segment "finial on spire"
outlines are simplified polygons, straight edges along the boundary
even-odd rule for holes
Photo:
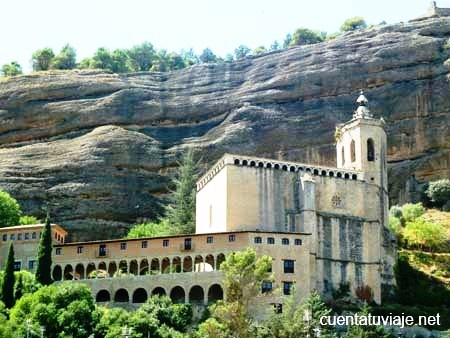
[[[361,88],[360,94],[356,101],[358,105],[358,109],[354,112],[353,116],[354,120],[356,118],[373,118],[373,117],[368,107],[368,100],[364,94],[364,92]]]

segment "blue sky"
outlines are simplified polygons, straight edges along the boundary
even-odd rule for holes
[[[0,0],[0,65],[15,60],[19,61],[25,70],[29,71],[31,54],[39,48],[50,47],[57,51],[67,42],[76,48],[79,60],[93,54],[98,47],[117,48],[127,48],[144,41],[150,41],[159,49],[164,48],[170,51],[177,51],[193,47],[198,54],[204,47],[209,47],[217,54],[223,56],[241,44],[247,45],[252,49],[260,45],[268,46],[275,40],[282,41],[288,32],[292,32],[299,27],[303,27],[330,32],[337,31],[345,19],[357,15],[365,18],[368,23],[376,24],[384,20],[389,23],[395,23],[411,19],[425,13],[430,4],[428,0],[274,0],[226,0],[221,1],[211,0],[130,0],[124,1],[105,0]],[[437,0],[438,7],[450,7],[450,0]]]

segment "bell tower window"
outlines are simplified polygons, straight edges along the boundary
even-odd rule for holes
[[[370,161],[375,161],[375,155],[374,142],[370,137],[367,141],[367,160]]]
[[[342,165],[345,165],[345,153],[344,146],[343,146],[341,151],[342,161]]]
[[[355,142],[356,141],[352,140],[350,145],[351,161],[351,162],[355,162],[356,161],[356,157]]]

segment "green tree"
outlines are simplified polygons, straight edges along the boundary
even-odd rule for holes
[[[347,331],[343,338],[389,338],[393,336],[384,330],[383,326],[358,325],[350,325],[347,329]],[[359,316],[363,317],[367,317],[370,313],[371,309],[367,304],[364,304],[358,313]]]
[[[0,227],[5,227],[19,225],[20,217],[22,213],[20,207],[20,206],[16,200],[10,196],[7,192],[0,190]]]
[[[80,69],[84,69],[95,68],[96,64],[95,60],[93,58],[89,57],[87,57],[80,61],[79,65],[78,63],[78,68]]]
[[[425,213],[425,209],[421,203],[411,204],[413,203],[407,203],[402,206],[402,219],[404,223],[408,222],[412,222],[416,219],[421,216]]]
[[[178,233],[187,234],[195,232],[195,201],[196,185],[198,165],[194,158],[194,151],[190,148],[184,155],[179,166],[178,176],[175,180],[175,190],[172,194],[172,202],[168,205],[167,210],[166,217],[169,224]]]
[[[192,65],[197,64],[200,62],[198,56],[197,56],[192,48],[191,48],[187,50],[181,50],[180,54],[183,59],[186,66],[187,67],[191,66]]]
[[[227,53],[225,57],[225,62],[232,62],[236,59],[234,59],[234,55],[231,53]]]
[[[240,45],[240,46],[236,48],[234,52],[236,60],[238,60],[244,58],[248,55],[250,54],[251,50],[250,48],[244,45]]]
[[[447,238],[446,233],[446,229],[441,225],[437,223],[433,223],[428,221],[421,217],[419,217],[411,221],[406,223],[406,226],[403,232],[403,237],[408,242],[408,246],[417,248],[422,249],[427,248],[431,250],[438,249],[444,244]]]
[[[47,215],[45,225],[42,232],[39,244],[38,255],[37,267],[36,272],[36,280],[43,285],[48,285],[52,283],[51,271],[52,259],[52,239],[51,226],[49,214],[47,210]]]
[[[426,192],[427,195],[431,200],[433,202],[438,206],[441,207],[447,203],[450,199],[450,179],[441,179],[443,180],[439,180],[431,182],[430,183]]]
[[[343,32],[353,31],[367,28],[367,24],[363,18],[358,16],[356,17],[355,17],[347,19],[341,27],[340,30]]]
[[[49,69],[53,60],[55,56],[54,51],[50,48],[42,48],[44,49],[37,50],[32,56],[32,66],[34,71],[44,71]]]
[[[172,52],[173,53],[169,53],[167,57],[168,60],[167,61],[169,70],[177,70],[182,69],[186,67],[185,63],[181,55],[180,55],[176,53]]]
[[[207,321],[201,325],[200,330],[204,332],[218,331],[221,327],[225,331],[221,333],[229,332],[233,332],[233,337],[248,338],[255,336],[255,329],[252,323],[253,321],[249,312],[249,305],[254,301],[256,296],[261,293],[261,286],[263,281],[272,279],[272,275],[268,272],[272,265],[272,258],[267,256],[256,258],[256,252],[249,247],[246,251],[231,253],[221,265],[221,269],[225,276],[224,281],[225,293],[227,296],[226,302],[219,302],[211,308],[214,320]]]
[[[14,293],[14,297],[15,301],[19,300],[23,295],[24,294],[24,290],[23,275],[21,274],[19,274],[17,280],[17,281],[15,284]]]
[[[146,41],[138,45],[133,46],[128,52],[129,57],[131,62],[131,66],[134,71],[149,71],[157,58],[156,52],[154,47],[151,43]]]
[[[292,35],[289,33],[288,33],[285,38],[283,42],[283,47],[284,49],[289,47],[291,45],[292,39]]]
[[[127,238],[138,238],[153,237],[169,235],[171,234],[171,228],[166,220],[163,220],[157,223],[147,223],[139,224],[130,229],[126,237]]]
[[[130,61],[127,50],[122,49],[115,49],[111,54],[111,64],[109,68],[112,72],[117,73],[123,73],[130,72],[132,69],[130,65]]]
[[[113,60],[111,54],[111,52],[107,49],[103,47],[97,49],[97,50],[92,58],[92,63],[89,64],[90,68],[108,69],[110,70],[113,68],[112,63],[113,65]]]
[[[9,64],[4,64],[1,69],[0,72],[1,75],[4,76],[13,76],[17,75],[22,74],[22,68],[20,64],[18,62],[14,61]]]
[[[263,54],[267,52],[267,50],[265,46],[260,46],[256,48],[255,48],[253,52],[253,55],[258,55]]]
[[[54,69],[59,69],[63,70],[74,69],[76,66],[76,52],[75,48],[74,48],[68,44],[66,44],[61,50],[59,54],[52,59],[51,68]]]
[[[324,39],[322,35],[318,33],[308,29],[304,28],[298,28],[294,33],[290,45],[305,45],[318,43],[324,41]]]
[[[45,336],[48,338],[61,338],[65,337],[82,338],[86,338],[93,334],[94,330],[98,323],[98,313],[95,309],[95,305],[90,290],[86,285],[68,282],[42,287],[34,293],[25,295],[18,301],[10,313],[10,324],[19,337],[26,336],[27,327],[25,320],[30,319],[30,326],[33,331],[38,332],[41,325],[45,327]]]
[[[211,49],[207,48],[205,48],[199,57],[199,60],[203,63],[210,63],[217,62],[217,56],[213,53]]]
[[[271,45],[269,49],[269,51],[275,51],[280,49],[280,45],[278,41],[276,39]]]
[[[25,215],[20,217],[19,222],[20,225],[26,225],[39,224],[40,222],[36,217],[32,216]]]
[[[15,285],[14,266],[15,261],[14,254],[14,248],[12,242],[9,247],[9,251],[6,262],[4,270],[3,283],[2,282],[1,294],[2,300],[6,307],[7,308],[12,308],[14,304],[14,285]]]

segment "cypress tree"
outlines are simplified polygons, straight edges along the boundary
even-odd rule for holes
[[[195,232],[195,200],[197,173],[197,168],[198,166],[194,159],[194,152],[191,148],[183,157],[180,164],[178,177],[175,181],[175,190],[172,194],[172,202],[167,209],[167,219],[172,228],[175,233],[187,234]]]
[[[49,213],[47,210],[47,215],[45,225],[41,235],[39,246],[38,255],[37,267],[36,272],[36,280],[43,285],[50,285],[53,281],[51,277],[52,253],[52,240],[51,227]]]
[[[18,300],[22,297],[23,293],[23,287],[24,289],[23,281],[23,277],[21,273],[19,273],[18,279],[16,284],[14,296],[16,302]]]
[[[11,243],[9,249],[6,265],[5,264],[4,277],[2,287],[2,292],[1,296],[6,308],[12,308],[14,304],[14,286],[15,282],[14,271],[14,264],[15,260],[14,255],[14,250],[13,243]]]

